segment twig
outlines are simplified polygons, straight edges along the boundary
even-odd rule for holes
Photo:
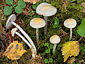
[[[82,37],[77,41],[79,42],[83,37]]]

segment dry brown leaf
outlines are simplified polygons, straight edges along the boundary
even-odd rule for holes
[[[29,2],[35,4],[37,4],[35,3],[41,1],[39,0],[24,0],[24,2]]]
[[[81,6],[83,6],[84,8],[83,7],[82,12],[85,12],[85,3],[84,1],[82,4],[81,2]]]
[[[75,57],[73,57],[69,59],[68,62],[69,63],[71,64],[72,63],[76,60]]]

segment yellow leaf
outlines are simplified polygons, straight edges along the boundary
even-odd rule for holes
[[[23,49],[23,44],[19,43],[17,42],[19,41],[12,41],[14,42],[10,44],[7,48],[3,55],[7,56],[9,59],[16,60],[20,59],[21,56],[26,52],[27,52],[27,51]]]
[[[64,62],[68,59],[69,55],[70,57],[73,56],[77,56],[79,53],[79,42],[77,41],[68,41],[70,42],[65,42],[67,43],[63,44],[62,50],[61,48],[62,54],[63,56],[64,54],[63,59],[64,57]]]
[[[24,0],[24,2],[29,2],[35,4],[35,3],[41,1],[39,0]]]

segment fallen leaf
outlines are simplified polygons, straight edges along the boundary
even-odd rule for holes
[[[27,51],[23,49],[23,44],[19,43],[17,42],[19,41],[12,41],[14,42],[10,44],[7,48],[3,55],[7,56],[9,59],[16,60],[20,59],[21,56],[26,52],[27,52]]]
[[[69,59],[68,62],[69,63],[71,64],[72,63],[76,60],[75,57],[73,57]]]
[[[63,56],[64,54],[63,59],[64,57],[64,62],[68,59],[69,55],[70,57],[73,56],[77,56],[79,53],[79,42],[77,41],[69,41],[64,44],[63,45],[62,50],[61,48],[62,54]]]
[[[39,0],[24,0],[24,2],[29,2],[35,4],[37,4],[35,3],[41,1]]]

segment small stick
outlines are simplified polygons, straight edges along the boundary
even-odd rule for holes
[[[78,42],[82,39],[84,38],[82,36],[78,41]]]

